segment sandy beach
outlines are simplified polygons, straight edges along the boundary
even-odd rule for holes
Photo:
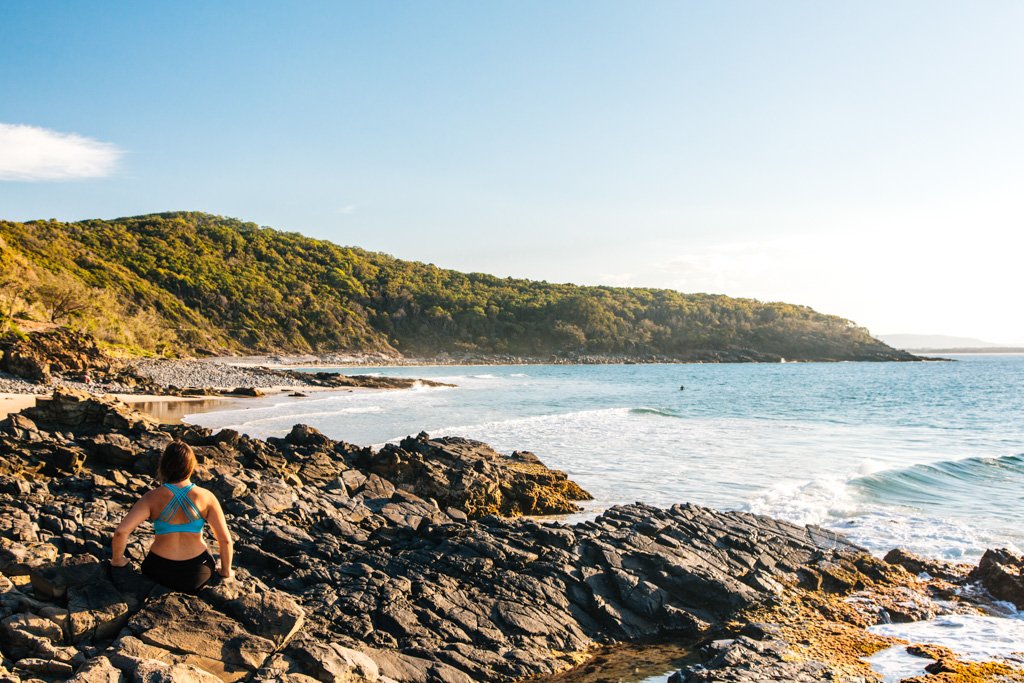
[[[0,419],[4,419],[11,413],[18,412],[26,408],[34,406],[35,402],[39,395],[10,393],[0,393]]]

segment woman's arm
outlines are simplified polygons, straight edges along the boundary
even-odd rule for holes
[[[130,534],[143,522],[150,517],[150,511],[147,496],[143,496],[130,510],[123,519],[113,534],[112,545],[112,555],[111,564],[115,567],[123,567],[127,565],[128,561],[124,554]]]
[[[210,497],[212,500],[209,508],[207,520],[218,543],[218,552],[220,560],[219,574],[224,578],[233,578],[232,562],[233,556],[233,542],[221,507],[215,495],[211,493]]]

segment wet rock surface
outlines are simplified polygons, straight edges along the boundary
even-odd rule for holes
[[[971,574],[971,578],[980,582],[983,587],[996,599],[1012,603],[1019,610],[1024,610],[1024,557],[1017,555],[1006,549],[987,550],[980,561],[978,566]]]
[[[356,387],[361,388],[388,389],[402,389],[416,386],[433,387],[450,387],[454,385],[431,380],[377,375],[345,375],[335,372],[301,372],[293,370],[276,370],[299,383],[311,386],[330,388]]]
[[[157,681],[310,681],[453,682],[517,680],[557,674],[585,661],[599,645],[660,638],[697,642],[738,632],[706,649],[703,663],[676,674],[678,681],[846,680],[825,651],[800,647],[800,635],[771,624],[813,622],[823,640],[847,637],[904,609],[908,619],[922,613],[906,606],[925,593],[922,583],[899,565],[876,560],[832,532],[740,512],[720,512],[688,504],[661,509],[641,504],[613,507],[598,517],[572,526],[518,515],[570,510],[587,493],[529,453],[503,455],[476,441],[420,435],[377,451],[333,440],[301,424],[284,437],[261,441],[233,432],[157,423],[114,399],[62,389],[38,406],[0,422],[0,680]],[[130,569],[112,569],[107,562],[110,534],[130,506],[150,487],[159,453],[173,437],[191,443],[202,466],[195,479],[220,497],[236,541],[237,579],[208,586],[195,596],[167,592]],[[136,568],[148,546],[147,523],[128,548]],[[878,636],[861,649],[883,647]]]

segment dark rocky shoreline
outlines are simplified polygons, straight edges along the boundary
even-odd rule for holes
[[[719,512],[690,504],[661,509],[641,504],[614,507],[595,519],[570,526],[518,516],[572,511],[588,495],[561,473],[547,468],[532,454],[500,455],[477,441],[421,435],[377,451],[329,439],[313,429],[297,425],[286,438],[262,440],[183,425],[162,425],[114,400],[66,390],[0,422],[0,681],[370,681],[414,683],[543,679],[572,669],[617,643],[663,640],[693,646],[702,661],[673,676],[674,681],[877,681],[860,658],[893,642],[863,629],[882,621],[927,619],[942,610],[975,611],[959,595],[962,586],[979,581],[999,596],[1024,606],[1020,559],[1004,551],[989,554],[972,576],[963,566],[943,565],[896,552],[882,561],[831,532],[740,512]],[[163,592],[131,570],[111,570],[106,563],[111,532],[125,511],[149,487],[158,452],[173,437],[192,443],[203,465],[197,479],[222,499],[236,543],[238,578],[191,596]],[[976,675],[978,668],[939,653],[935,670]],[[128,548],[137,565],[148,544],[143,536]]]
[[[338,389],[347,388],[400,389],[422,386],[442,387],[451,385],[428,380],[367,375],[344,375],[334,372],[300,372],[293,369],[239,366],[209,361],[176,359],[116,359],[103,352],[91,336],[65,329],[31,334],[26,338],[0,343],[0,391],[30,394],[45,394],[58,387],[126,394],[151,394],[165,396],[259,396],[268,391],[285,387],[292,388]]]
[[[442,353],[430,356],[396,356],[337,354],[301,355],[271,354],[260,356],[220,357],[221,361],[241,362],[257,366],[362,366],[366,367],[417,366],[559,365],[682,364],[813,362],[895,362],[946,361],[951,359],[919,356],[898,350],[892,352],[830,357],[804,357],[788,358],[778,355],[743,349],[711,349],[676,355],[571,354],[542,356],[526,356],[503,354],[456,354]]]

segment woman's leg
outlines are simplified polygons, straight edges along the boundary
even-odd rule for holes
[[[210,582],[214,575],[216,570],[216,563],[210,552],[206,552],[198,558],[199,562],[196,567],[193,581],[194,585],[192,592],[196,592]]]

